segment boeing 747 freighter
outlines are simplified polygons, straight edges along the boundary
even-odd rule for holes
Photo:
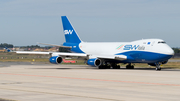
[[[86,60],[86,63],[91,66],[95,66],[101,69],[109,68],[118,69],[120,68],[119,63],[123,63],[127,64],[126,68],[128,69],[132,69],[134,68],[133,63],[147,63],[147,64],[152,66],[156,66],[156,70],[161,70],[160,64],[166,64],[170,58],[174,55],[174,51],[166,44],[164,40],[158,39],[145,39],[129,42],[83,42],[78,35],[65,15],[61,17],[62,21],[65,38],[65,41],[62,46],[58,45],[52,45],[54,46],[64,47],[70,49],[72,53],[56,52],[44,52],[24,51],[16,51],[16,53],[23,54],[51,54],[51,58],[48,60],[52,63],[56,64],[60,64],[63,60],[64,57],[72,57],[77,56],[81,58],[82,59]],[[51,45],[52,44],[45,44],[47,45]]]

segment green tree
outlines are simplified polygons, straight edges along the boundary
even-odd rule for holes
[[[173,49],[175,53],[180,53],[180,49],[178,48],[171,48]]]
[[[2,43],[0,44],[0,48],[5,48],[5,47],[9,48],[13,48],[13,45],[12,44]]]

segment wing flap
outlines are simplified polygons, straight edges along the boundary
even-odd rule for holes
[[[50,54],[50,52],[42,52],[30,51],[14,51],[18,54]]]
[[[65,57],[67,56],[71,57],[72,56],[84,57],[88,57],[89,55],[82,53],[72,53],[58,52],[44,52],[30,51],[14,51],[18,54],[52,54],[54,56],[59,56],[57,55]],[[108,59],[123,60],[127,60],[128,57],[125,55],[95,55],[95,57],[102,59]]]
[[[102,56],[97,56],[98,58],[105,59],[109,59],[122,60],[126,60],[127,58],[127,56],[123,55],[100,55]]]

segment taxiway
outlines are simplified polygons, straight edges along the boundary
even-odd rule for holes
[[[162,71],[157,71],[153,68],[136,68],[132,70],[122,69],[104,69],[100,70],[93,67],[81,65],[63,65],[41,64],[36,65],[26,64],[9,64],[11,65],[0,64],[0,98],[5,99],[15,100],[22,101],[180,101],[180,69],[162,69]]]

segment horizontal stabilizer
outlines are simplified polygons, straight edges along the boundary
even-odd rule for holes
[[[65,48],[73,48],[69,46],[64,46],[51,44],[41,43],[37,43],[39,44],[52,46]]]

